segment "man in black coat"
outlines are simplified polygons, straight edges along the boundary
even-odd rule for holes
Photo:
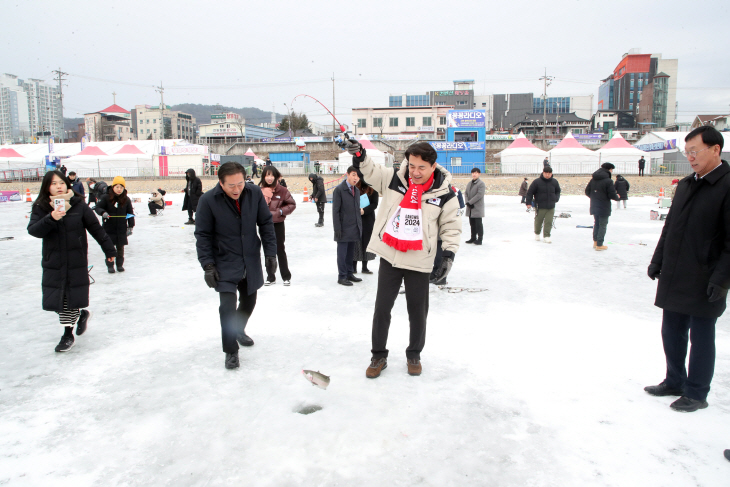
[[[620,199],[615,189],[611,176],[615,166],[610,163],[604,163],[598,170],[593,173],[592,178],[585,189],[585,193],[590,199],[590,214],[594,216],[593,239],[593,246],[595,250],[600,251],[607,250],[608,247],[603,245],[612,205],[611,200],[619,201]]]
[[[541,229],[543,232],[543,239],[545,243],[551,243],[551,232],[556,204],[560,198],[561,190],[558,182],[553,176],[552,169],[549,165],[544,167],[543,172],[540,177],[534,180],[531,184],[527,192],[526,199],[528,212],[531,206],[534,197],[537,210],[535,215],[534,226],[535,240],[539,241]]]
[[[726,161],[720,159],[724,141],[723,137],[713,126],[702,126],[686,135],[685,153],[695,174],[686,177],[679,182],[657,246],[648,269],[650,279],[659,278],[655,305],[663,309],[662,338],[666,360],[666,377],[659,385],[645,387],[645,391],[656,396],[683,396],[670,405],[673,410],[689,412],[708,407],[706,400],[714,372],[715,352],[715,322],[725,312],[727,292],[730,287],[730,167]],[[688,369],[684,367],[690,337],[691,343]]]
[[[77,177],[76,172],[72,171],[68,173],[68,178],[71,184],[71,188],[85,199],[85,192],[83,184]]]
[[[644,175],[645,163],[645,159],[643,156],[639,159],[638,163],[639,171],[639,175],[642,176]]]
[[[251,166],[252,176],[253,177],[258,177],[258,168],[257,164],[254,159]]]
[[[309,181],[313,183],[312,195],[312,199],[315,203],[319,214],[319,219],[315,226],[318,227],[322,227],[324,222],[324,218],[325,206],[327,199],[323,178],[311,172],[308,177]]]
[[[104,196],[108,193],[108,188],[107,184],[103,181],[98,182],[93,178],[87,178],[87,182],[89,189],[89,204],[97,202]]]
[[[205,280],[207,285],[219,292],[220,304],[219,310],[222,333],[223,350],[226,354],[225,365],[228,369],[239,367],[238,345],[251,346],[254,342],[245,332],[245,328],[256,304],[257,290],[264,285],[263,271],[261,265],[260,249],[263,244],[267,272],[275,273],[277,265],[276,256],[277,248],[272,216],[259,186],[245,183],[245,168],[236,162],[228,162],[221,165],[218,173],[219,183],[200,198],[195,231],[198,259],[205,272]],[[238,308],[236,308],[237,290],[240,295]]]
[[[193,168],[186,170],[186,188],[183,190],[185,194],[182,211],[188,210],[189,220],[184,224],[195,224],[194,214],[197,210],[198,202],[202,194],[202,182],[199,177],[197,177]]]
[[[352,282],[359,282],[363,279],[355,277],[353,264],[356,242],[360,241],[362,236],[362,219],[360,209],[360,192],[356,185],[359,180],[357,167],[350,166],[347,171],[346,180],[336,187],[333,193],[333,216],[334,238],[337,244],[338,285],[352,286]]]

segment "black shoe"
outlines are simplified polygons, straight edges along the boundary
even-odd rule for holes
[[[117,266],[117,272],[124,272],[125,270],[123,266]]]
[[[697,400],[684,396],[670,404],[670,408],[676,411],[683,412],[693,412],[699,409],[703,409],[708,407],[708,403],[705,401],[701,401]]]
[[[473,244],[476,240],[475,238],[471,238],[464,243],[468,244]]]
[[[340,279],[336,282],[338,282],[338,284],[345,286],[353,286],[352,282],[346,279]]]
[[[55,348],[55,352],[65,352],[71,349],[74,345],[74,339],[72,335],[63,335],[59,343]]]
[[[264,284],[265,286],[269,286],[275,283],[276,281],[276,279],[275,278],[271,280],[269,280],[268,277]]]
[[[482,240],[478,240],[473,243],[476,245],[482,245]]]
[[[680,389],[672,388],[667,385],[665,380],[660,383],[660,384],[652,386],[647,386],[643,389],[648,393],[655,396],[682,396],[684,392]]]
[[[353,282],[360,282],[363,280],[353,275],[350,275],[346,277],[346,280]]]
[[[112,274],[115,273],[114,265],[112,262],[110,266],[108,262],[107,261],[107,265],[108,273]]]
[[[195,221],[193,219],[189,219],[185,224],[186,225],[190,225],[195,224]]]
[[[226,353],[225,364],[225,368],[227,369],[231,369],[238,368],[240,365],[239,361],[238,352],[234,353]]]
[[[372,274],[374,273],[367,268],[363,268],[361,272],[363,274]]]
[[[91,312],[84,309],[82,309],[79,318],[77,322],[76,335],[79,336],[83,334],[86,330],[88,321],[92,315]]]
[[[323,227],[323,223],[317,223],[316,222],[315,227]]]
[[[730,449],[726,449],[724,452],[724,455],[727,460],[730,461]]]
[[[254,345],[254,341],[247,335],[244,333],[237,335],[237,340],[240,345],[243,346],[249,347]]]

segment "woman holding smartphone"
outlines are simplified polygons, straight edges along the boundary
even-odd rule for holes
[[[113,264],[116,254],[112,241],[102,228],[94,214],[84,202],[84,198],[70,189],[70,182],[60,171],[56,170],[45,173],[38,196],[33,205],[28,230],[29,235],[43,239],[42,248],[42,276],[43,310],[57,312],[65,332],[55,349],[56,353],[68,351],[74,344],[73,328],[76,324],[76,335],[80,336],[85,332],[91,312],[85,309],[89,305],[88,246],[86,231],[88,231],[101,247],[108,261]]]
[[[285,249],[285,219],[289,215],[296,209],[296,204],[292,196],[287,188],[279,184],[281,175],[277,168],[273,166],[265,166],[261,174],[261,178],[259,184],[272,216],[277,244],[277,254],[278,266],[280,271],[284,286],[290,286],[291,274],[288,265],[288,261]],[[266,287],[276,282],[275,269],[267,268],[267,278],[265,283]]]
[[[123,265],[125,260],[124,248],[128,243],[128,236],[132,235],[132,230],[135,225],[135,221],[133,217],[134,213],[131,200],[127,195],[124,178],[120,176],[116,176],[113,181],[111,191],[100,199],[96,206],[94,211],[103,217],[103,228],[109,236],[116,248],[117,252],[116,267],[118,272],[125,272]],[[107,261],[108,273],[115,273],[114,267],[114,263]]]

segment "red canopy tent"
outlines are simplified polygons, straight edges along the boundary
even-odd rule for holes
[[[86,148],[77,154],[75,155],[80,156],[106,156],[107,154],[97,147],[95,146],[87,146]]]
[[[124,146],[120,148],[121,149],[114,154],[131,154],[138,155],[140,154],[145,155],[145,153],[139,149],[139,148],[132,144],[125,144]]]
[[[24,158],[24,156],[23,156],[13,149],[11,148],[0,148],[0,157],[8,157]]]

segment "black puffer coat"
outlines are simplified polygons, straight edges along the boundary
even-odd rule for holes
[[[686,177],[679,182],[658,243],[651,262],[660,266],[661,272],[659,276],[655,305],[666,310],[694,316],[716,318],[722,315],[726,307],[726,299],[708,302],[707,290],[710,282],[726,289],[730,288],[730,166],[724,160],[721,166],[709,173],[702,180],[694,181],[694,175]]]
[[[196,212],[199,200],[203,193],[202,188],[202,181],[196,175],[195,171],[191,168],[186,171],[186,181],[185,194],[182,211],[187,211],[188,207],[192,208],[192,212]]]
[[[592,178],[585,189],[585,193],[590,199],[590,214],[597,216],[611,216],[611,200],[619,201],[619,197],[614,186],[609,170],[601,168],[593,173]]]
[[[108,194],[109,189],[107,184],[103,181],[99,181],[94,184],[94,186],[93,190],[96,197],[96,201],[99,201],[104,195]]]
[[[529,205],[534,197],[537,209],[551,209],[555,208],[555,204],[559,201],[561,192],[558,181],[553,177],[547,179],[541,174],[539,178],[535,179],[531,184],[527,192],[526,201]]]
[[[202,267],[210,263],[215,264],[220,277],[216,291],[221,292],[236,292],[236,286],[244,277],[244,271],[247,279],[247,294],[251,295],[263,286],[264,281],[261,263],[261,250],[263,241],[264,256],[277,256],[276,238],[271,213],[260,188],[252,184],[245,184],[239,200],[241,210],[239,214],[234,201],[224,193],[220,184],[216,184],[214,188],[208,191],[201,197],[196,219],[195,234],[198,259]]]
[[[127,231],[127,227],[131,228],[135,226],[135,218],[131,218],[127,219],[126,216],[135,214],[130,197],[126,197],[126,203],[122,205],[111,202],[111,195],[107,194],[98,201],[94,211],[101,216],[105,212],[109,214],[110,218],[103,219],[103,228],[116,246],[123,246],[128,245]],[[126,188],[121,195],[127,196]]]
[[[628,200],[628,194],[630,187],[629,183],[622,175],[618,175],[616,179],[615,185],[615,189],[621,200]]]
[[[102,228],[93,212],[84,202],[83,197],[75,196],[70,199],[71,207],[63,218],[57,221],[52,218],[50,208],[45,209],[37,204],[33,205],[28,230],[29,235],[43,239],[42,250],[42,273],[43,309],[49,311],[62,311],[64,294],[67,296],[69,309],[78,309],[87,307],[89,303],[88,251],[87,230],[99,244],[107,257],[116,257],[116,251],[111,240]]]
[[[308,177],[309,181],[313,183],[312,195],[311,197],[313,202],[316,198],[318,202],[322,202],[327,203],[327,198],[323,178],[311,172]]]

